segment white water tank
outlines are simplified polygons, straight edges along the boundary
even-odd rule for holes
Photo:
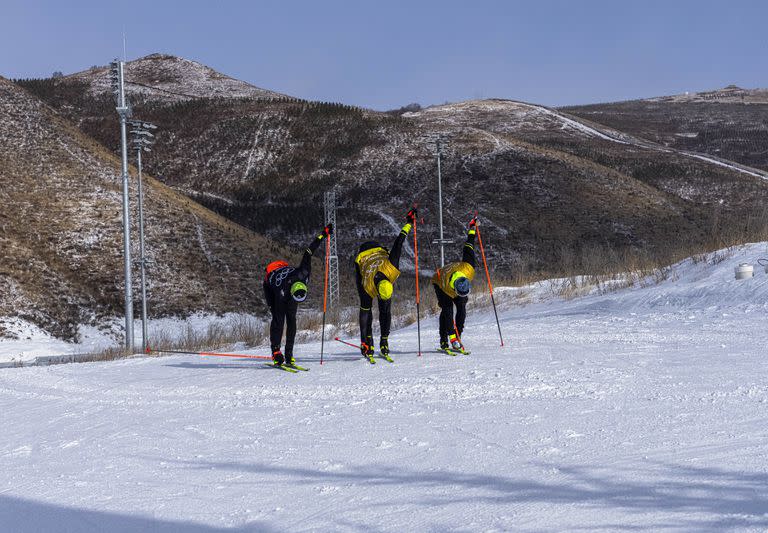
[[[752,265],[748,263],[740,263],[735,269],[735,277],[737,280],[741,280],[750,278],[754,277],[754,269]]]

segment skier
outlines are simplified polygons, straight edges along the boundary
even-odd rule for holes
[[[323,240],[333,234],[333,227],[329,223],[304,252],[301,263],[297,268],[289,266],[286,261],[274,261],[267,265],[263,285],[265,298],[272,315],[270,327],[270,337],[272,356],[275,365],[297,366],[293,355],[293,349],[296,331],[296,316],[298,304],[306,299],[308,289],[307,285],[311,271],[311,258]],[[285,354],[280,351],[284,325],[287,320]]]
[[[471,286],[471,282],[475,275],[475,262],[474,243],[476,228],[476,217],[470,221],[466,241],[463,246],[463,254],[462,261],[449,264],[437,270],[432,279],[441,312],[439,319],[440,350],[451,350],[465,353],[461,340],[466,316],[466,306]],[[453,310],[454,304],[456,308],[456,318],[455,323]]]
[[[373,299],[378,298],[380,333],[380,353],[385,360],[392,361],[389,355],[388,337],[391,324],[391,300],[394,283],[400,275],[399,264],[402,246],[413,225],[416,215],[416,208],[409,210],[406,216],[407,221],[395,240],[389,252],[377,242],[371,241],[362,244],[355,259],[356,279],[356,284],[360,299],[359,319],[361,334],[361,352],[372,364],[374,352],[372,326],[373,321],[372,308]]]

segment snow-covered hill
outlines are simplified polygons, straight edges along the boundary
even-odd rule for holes
[[[129,98],[139,96],[157,102],[176,102],[199,98],[269,98],[284,97],[284,95],[254,86],[248,83],[232,78],[198,62],[166,54],[155,53],[126,63],[125,70],[126,88]],[[96,67],[68,76],[64,79],[87,83],[94,95],[108,94],[112,93],[109,67]]]
[[[471,308],[465,339],[473,355],[453,357],[434,352],[436,317],[422,320],[424,355],[417,358],[415,326],[391,334],[396,363],[370,365],[341,344],[326,344],[326,364],[318,365],[319,343],[300,345],[298,355],[311,372],[291,375],[250,360],[172,357],[0,371],[0,409],[4,430],[0,445],[0,523],[15,531],[79,530],[230,531],[577,531],[764,531],[768,526],[768,392],[765,355],[768,276],[761,269],[752,280],[735,281],[733,266],[768,255],[766,242],[685,261],[672,267],[663,281],[566,300],[553,296],[561,281],[498,291],[506,347],[499,346],[493,312]]]

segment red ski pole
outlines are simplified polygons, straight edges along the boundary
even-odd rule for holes
[[[368,349],[368,347],[365,343],[361,344],[356,344],[348,342],[343,340],[338,337],[336,337],[333,339],[345,345],[356,348],[361,350],[364,348]]]
[[[357,344],[351,343],[343,340],[338,337],[336,337],[333,339],[339,342],[348,346],[360,349],[362,348],[362,346]]]
[[[205,356],[238,358],[255,359],[262,359],[271,360],[272,356],[261,355],[243,354],[222,353],[212,352],[201,352],[177,350],[150,350],[151,353],[159,353],[182,354]]]
[[[329,232],[326,228],[325,232],[326,234],[326,255],[325,260],[324,283],[323,313],[321,344],[320,365],[323,365],[324,347],[324,338],[326,322],[327,300],[328,291],[329,269],[330,243],[330,239],[331,237]]]
[[[420,300],[419,277],[418,249],[417,230],[417,221],[415,216],[413,225],[414,235],[414,253],[415,275],[416,304],[417,314],[417,326],[418,348],[418,355],[420,358],[422,354],[421,350],[420,329]]]
[[[496,306],[493,294],[493,287],[490,279],[488,267],[487,262],[480,231],[478,223],[476,226],[476,231],[483,261],[486,275],[487,282],[492,303],[496,320],[502,348],[504,345],[501,329]]]

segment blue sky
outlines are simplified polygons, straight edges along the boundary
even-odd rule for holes
[[[745,87],[768,87],[768,1],[624,1],[578,0],[500,1],[495,0],[387,1],[156,1],[133,0],[122,17],[120,3],[108,1],[59,1],[3,0],[0,18],[0,75],[7,77],[48,77],[53,71],[75,72],[122,55],[122,32],[126,31],[128,60],[159,51],[200,61],[222,72],[262,87],[304,98],[346,103],[387,110],[415,101],[425,105],[476,98],[501,97],[552,105],[611,101],[709,89],[733,83]]]

